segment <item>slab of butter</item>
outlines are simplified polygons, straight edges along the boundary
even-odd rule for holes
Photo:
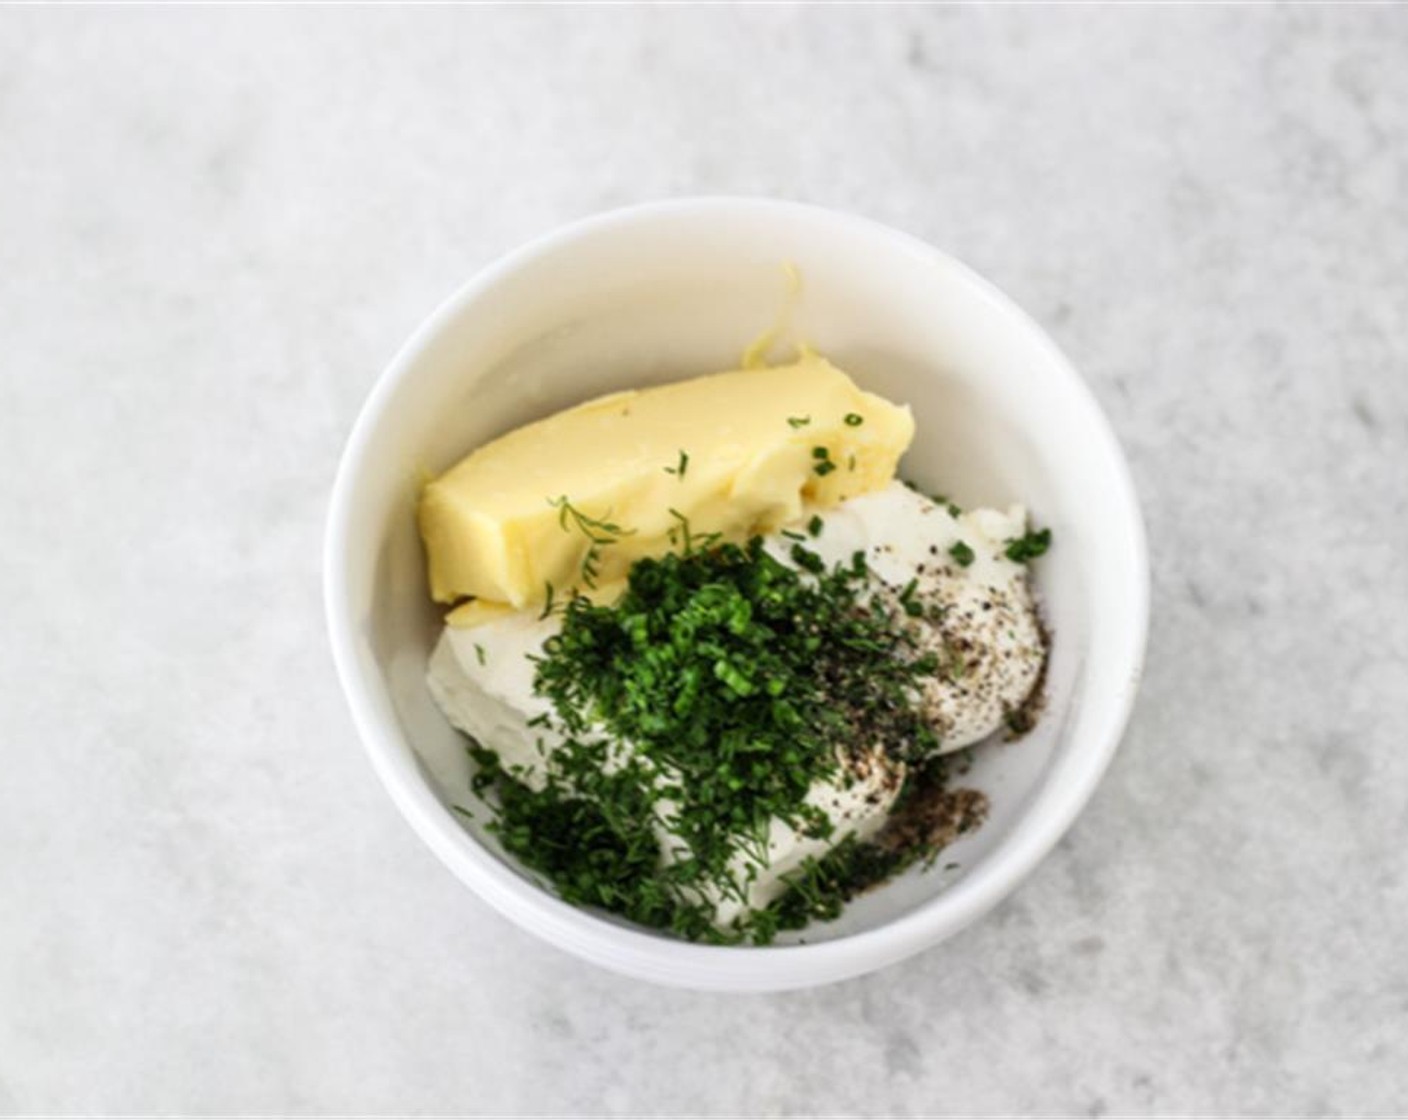
[[[915,431],[910,411],[859,389],[844,372],[810,354],[790,366],[733,371],[600,398],[515,430],[482,447],[424,487],[419,509],[420,528],[426,545],[432,598],[446,604],[469,596],[518,608],[542,602],[550,584],[558,595],[582,583],[582,563],[593,542],[551,502],[564,497],[587,518],[611,522],[625,531],[597,550],[594,583],[619,580],[637,558],[665,553],[678,541],[683,517],[693,534],[718,532],[737,540],[797,519],[805,505],[823,508],[888,485]]]

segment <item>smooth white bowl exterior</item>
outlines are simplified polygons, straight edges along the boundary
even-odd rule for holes
[[[1081,379],[1042,331],[1004,296],[961,264],[920,242],[868,221],[798,204],[746,199],[697,199],[642,206],[583,221],[531,244],[482,273],[444,304],[405,346],[375,388],[352,433],[336,482],[326,540],[326,605],[335,659],[360,732],[378,774],[414,829],[460,878],[496,908],[535,934],[596,964],[656,982],[703,989],[763,991],[833,982],[898,961],[962,929],[1012,890],[1058,840],[1089,798],[1117,744],[1137,690],[1147,626],[1148,574],[1142,523],[1128,470],[1106,421]],[[440,471],[482,442],[529,420],[608,391],[734,367],[744,347],[776,323],[786,301],[785,262],[795,266],[803,281],[790,329],[872,390],[914,407],[918,436],[901,469],[906,476],[965,505],[1023,502],[1054,532],[1054,549],[1036,568],[1054,643],[1046,711],[1035,733],[1017,743],[985,746],[967,780],[992,799],[989,822],[944,853],[938,868],[911,874],[852,903],[843,918],[766,949],[691,945],[563,904],[506,859],[482,828],[462,823],[448,806],[471,805],[463,743],[434,709],[422,678],[440,618],[428,601],[412,509],[422,470]]]

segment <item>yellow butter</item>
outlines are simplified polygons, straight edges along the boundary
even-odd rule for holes
[[[433,599],[449,604],[469,596],[518,608],[543,602],[549,584],[559,596],[583,584],[583,561],[590,559],[598,586],[623,577],[635,559],[662,554],[681,543],[682,518],[693,535],[717,532],[734,541],[799,518],[804,508],[828,506],[889,484],[915,430],[909,410],[859,389],[845,373],[810,353],[791,366],[733,371],[600,398],[517,429],[480,448],[424,487],[418,512]],[[551,504],[565,497],[583,516],[621,528],[589,558],[592,542],[579,522]]]
[[[460,604],[447,614],[445,620],[447,624],[458,629],[472,628],[499,620],[508,615],[515,613],[514,608],[506,603],[483,599],[470,599]]]

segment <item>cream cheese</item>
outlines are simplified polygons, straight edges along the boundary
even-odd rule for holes
[[[826,513],[820,535],[802,542],[829,566],[849,563],[854,553],[863,550],[879,594],[898,598],[914,580],[911,597],[924,611],[910,626],[921,649],[936,652],[941,669],[923,688],[924,709],[945,753],[970,746],[1003,727],[1007,714],[1022,706],[1039,679],[1046,649],[1025,566],[1005,557],[1006,542],[1022,537],[1028,527],[1025,508],[1015,504],[1006,510],[978,509],[954,515],[950,508],[896,482],[881,490],[851,500]],[[767,539],[767,548],[779,559],[790,564],[791,538],[775,535]],[[961,542],[971,551],[971,562],[962,566],[950,551]]]

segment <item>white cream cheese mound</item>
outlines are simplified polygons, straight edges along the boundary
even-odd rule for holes
[[[878,593],[917,601],[923,612],[911,625],[922,649],[937,653],[941,669],[924,687],[923,708],[946,753],[970,746],[1002,727],[1009,713],[1021,708],[1040,678],[1045,645],[1024,566],[1005,557],[1006,542],[1023,537],[1027,527],[1026,509],[1016,504],[1004,512],[982,508],[955,515],[946,507],[896,481],[884,489],[847,501],[825,515],[821,535],[805,540],[805,547],[819,555],[828,567],[848,563],[855,551],[864,550],[871,576],[882,583]],[[767,539],[769,551],[788,564],[792,539],[775,535]],[[970,563],[962,566],[950,551],[960,543],[972,551]]]
[[[766,538],[767,550],[787,564],[797,536],[829,566],[849,564],[857,551],[865,553],[873,594],[919,605],[906,616],[919,653],[934,652],[940,669],[922,685],[922,706],[945,752],[970,746],[1001,728],[1009,713],[1022,707],[1039,681],[1044,658],[1044,641],[1023,565],[1005,558],[1006,542],[1024,535],[1027,519],[1023,507],[952,514],[948,508],[896,482],[823,511],[819,536],[807,532],[808,519]],[[431,656],[427,686],[452,725],[498,754],[507,773],[536,790],[546,786],[551,755],[563,740],[548,723],[553,714],[549,701],[534,693],[535,658],[560,627],[559,616],[529,611],[488,611],[474,626],[447,626]],[[721,927],[745,910],[763,907],[786,888],[784,878],[810,857],[820,857],[849,835],[868,840],[883,826],[904,781],[905,768],[876,749],[831,779],[814,783],[805,800],[821,808],[835,827],[829,840],[803,836],[779,819],[772,821],[765,860],[736,855],[738,881],[748,881],[745,898],[706,896]],[[656,831],[663,863],[676,858],[677,841],[665,826]],[[971,562],[962,565],[950,551],[961,542],[959,554]],[[669,805],[662,802],[660,818],[670,821]]]

